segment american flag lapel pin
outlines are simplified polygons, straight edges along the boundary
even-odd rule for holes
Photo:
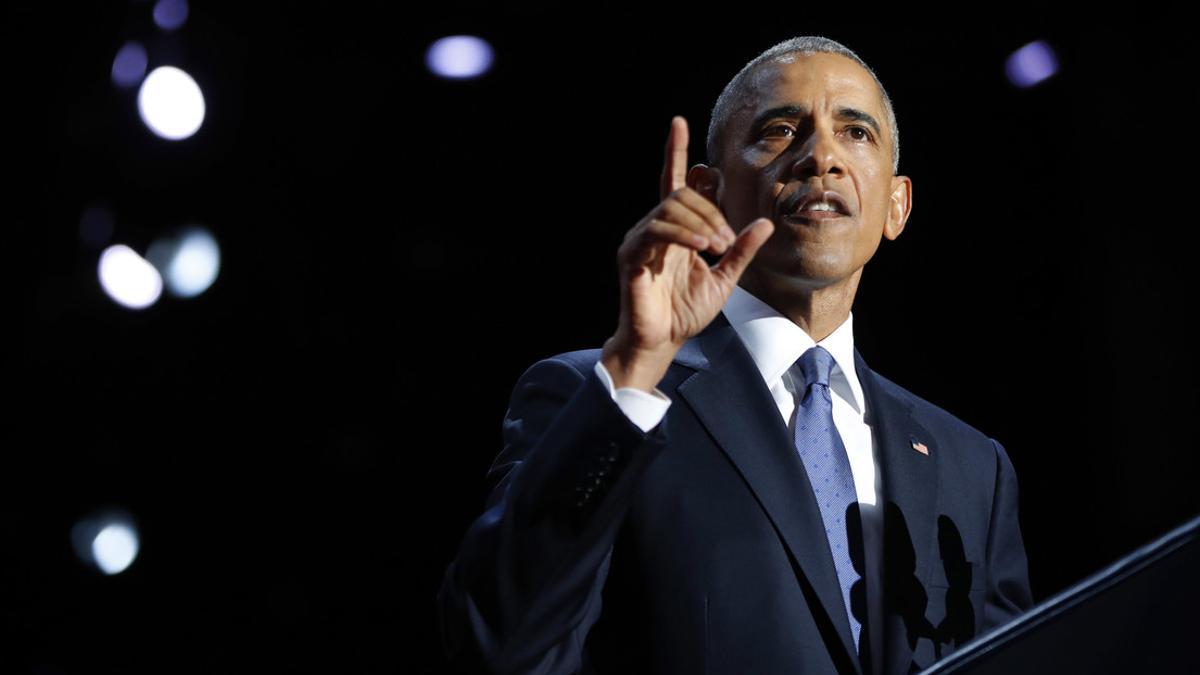
[[[928,447],[924,444],[912,438],[912,446],[914,450],[928,456],[929,452]]]

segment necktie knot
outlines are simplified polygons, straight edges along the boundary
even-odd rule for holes
[[[806,387],[813,384],[820,384],[828,387],[834,360],[832,354],[822,346],[816,345],[805,352],[798,360],[800,367],[805,379]]]

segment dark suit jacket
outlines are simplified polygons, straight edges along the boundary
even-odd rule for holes
[[[443,647],[451,662],[474,672],[519,673],[689,673],[702,674],[907,673],[927,665],[979,634],[1012,618],[1032,605],[1024,546],[1018,524],[1018,482],[1003,445],[868,368],[855,349],[856,370],[864,389],[883,487],[880,545],[855,551],[870,608],[858,658],[818,505],[790,434],[753,360],[722,312],[708,327],[683,346],[658,387],[674,401],[661,422],[646,434],[625,416],[593,369],[600,349],[570,352],[536,362],[518,378],[503,425],[504,446],[488,473],[492,488],[483,513],[469,526],[437,597]],[[928,455],[914,450],[913,441],[925,444]]]

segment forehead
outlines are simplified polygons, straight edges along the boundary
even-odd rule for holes
[[[854,107],[882,118],[882,103],[878,87],[870,73],[850,58],[837,54],[821,53],[809,54],[791,53],[759,66],[749,75],[739,112],[744,121],[753,118],[753,113],[783,104],[800,103],[810,108],[831,110],[840,106]]]

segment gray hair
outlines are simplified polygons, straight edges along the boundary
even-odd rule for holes
[[[885,108],[890,129],[893,152],[893,174],[898,175],[900,146],[898,125],[890,98],[875,72],[851,50],[840,43],[822,36],[803,36],[789,39],[772,46],[749,62],[729,81],[718,98],[711,113],[706,142],[707,164],[715,165],[723,150],[723,136],[736,100],[743,95],[748,78],[758,66],[788,54],[799,52],[804,54],[825,53],[837,54],[850,58],[863,67],[875,81]]]

